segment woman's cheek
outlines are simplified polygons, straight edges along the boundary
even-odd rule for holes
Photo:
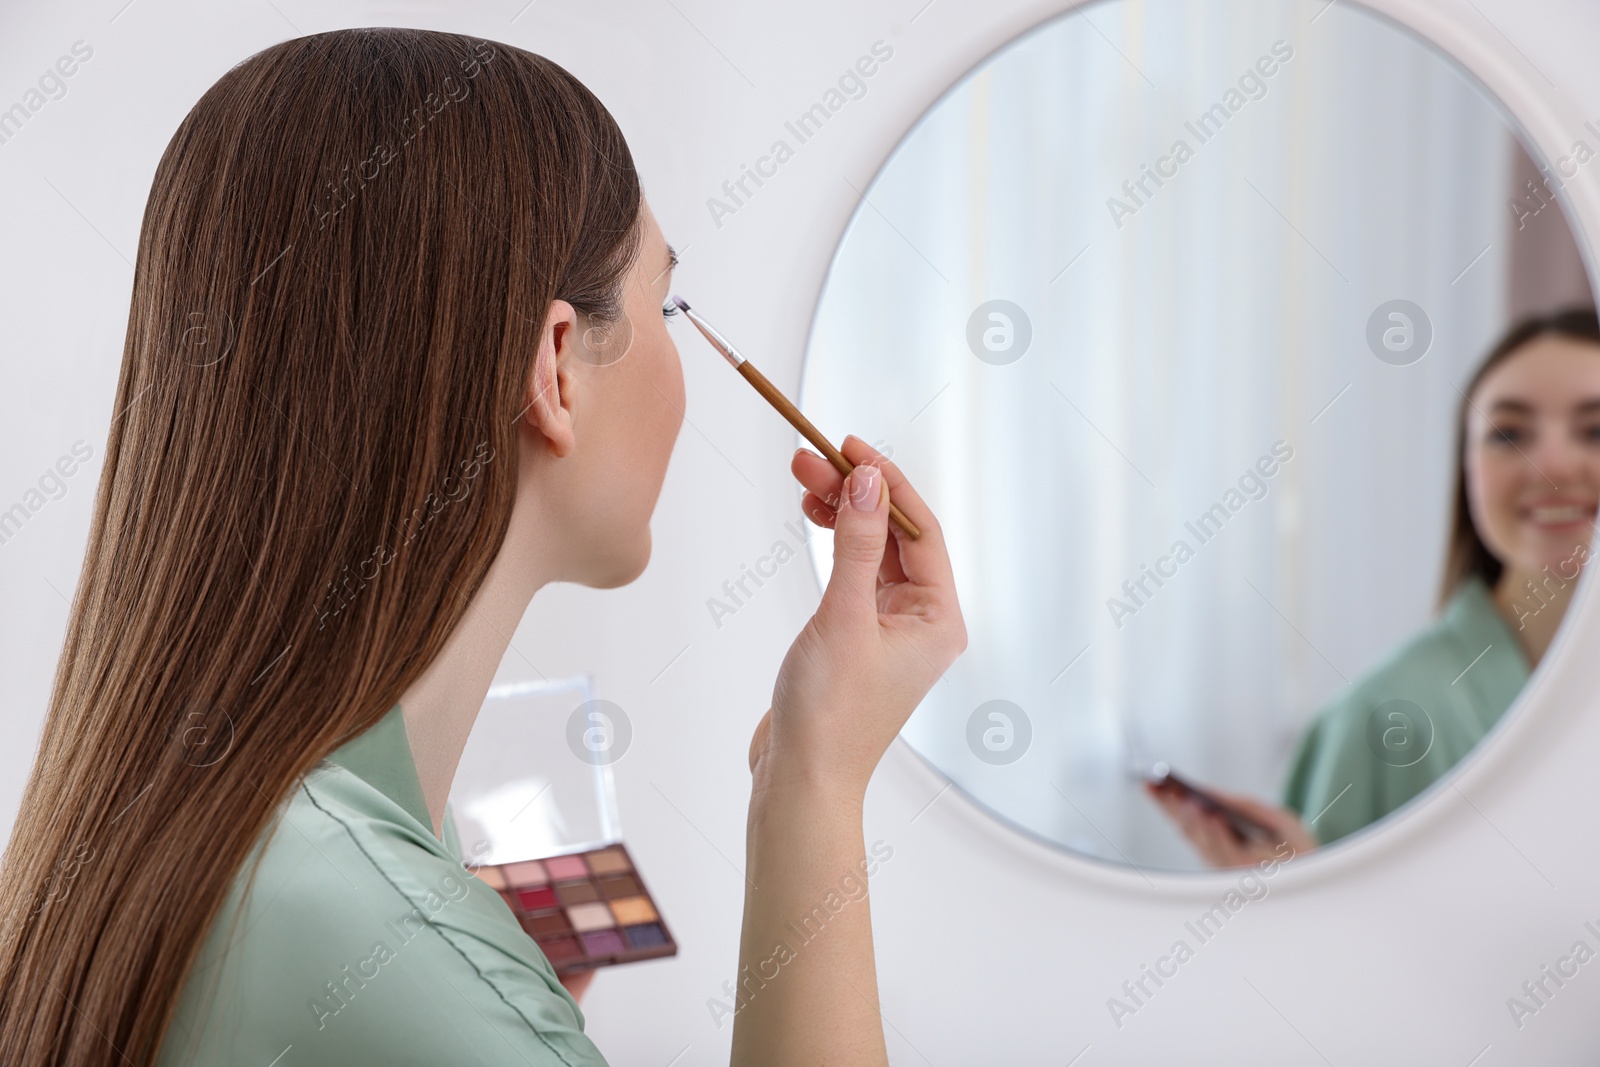
[[[1471,515],[1480,536],[1496,555],[1500,555],[1509,539],[1514,536],[1516,517],[1514,483],[1514,475],[1500,458],[1477,451],[1467,456],[1466,475]]]

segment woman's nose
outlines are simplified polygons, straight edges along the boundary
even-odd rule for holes
[[[1596,474],[1600,464],[1600,456],[1565,426],[1539,434],[1527,456],[1539,475],[1563,489],[1583,486],[1592,488],[1597,482]]]

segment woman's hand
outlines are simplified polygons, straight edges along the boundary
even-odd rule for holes
[[[833,571],[816,612],[793,643],[780,669],[770,710],[757,729],[749,756],[758,781],[769,783],[790,776],[857,794],[862,793],[877,763],[916,706],[965,647],[967,640],[941,527],[899,469],[858,437],[847,437],[840,451],[857,467],[848,480],[818,454],[802,449],[793,456],[792,471],[806,490],[801,507],[815,524],[834,530]],[[890,497],[922,533],[916,541],[887,521]]]
[[[1241,842],[1221,814],[1208,809],[1192,798],[1183,797],[1146,784],[1146,790],[1172,819],[1209,865],[1218,868],[1246,867],[1270,860],[1283,860],[1318,847],[1317,839],[1294,812],[1265,803],[1245,795],[1208,788],[1209,795],[1273,830],[1271,841],[1253,837]],[[1290,857],[1282,854],[1285,843],[1291,848]]]
[[[867,880],[893,847],[868,855],[861,830],[865,787],[881,757],[915,707],[967,644],[941,527],[896,467],[854,436],[840,449],[857,466],[847,481],[821,457],[801,449],[792,469],[806,490],[802,506],[813,522],[834,529],[834,567],[819,606],[789,650],[778,675],[771,706],[751,743],[752,791],[747,834],[746,895],[737,984],[729,1002],[712,1010],[734,1013],[733,1067],[794,1067],[824,1063],[870,1067],[887,1063],[878,1001]],[[887,521],[889,495],[922,534],[915,542]]]
[[[593,979],[596,972],[592,970],[566,975],[558,975],[558,980],[572,997],[575,1002],[580,1001]]]

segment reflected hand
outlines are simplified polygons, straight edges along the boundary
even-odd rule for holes
[[[1271,829],[1274,837],[1269,841],[1254,837],[1241,841],[1221,814],[1206,808],[1196,800],[1166,792],[1147,783],[1145,789],[1177,825],[1208,865],[1217,868],[1248,867],[1265,861],[1286,860],[1283,845],[1289,845],[1289,857],[1317,848],[1317,839],[1293,811],[1268,804],[1245,795],[1208,788],[1207,792],[1218,800]]]

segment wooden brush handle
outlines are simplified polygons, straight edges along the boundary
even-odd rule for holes
[[[855,466],[815,428],[796,406],[746,359],[735,368],[741,375],[844,475],[848,476]],[[920,539],[920,530],[891,502],[889,506],[891,520],[914,540]]]

